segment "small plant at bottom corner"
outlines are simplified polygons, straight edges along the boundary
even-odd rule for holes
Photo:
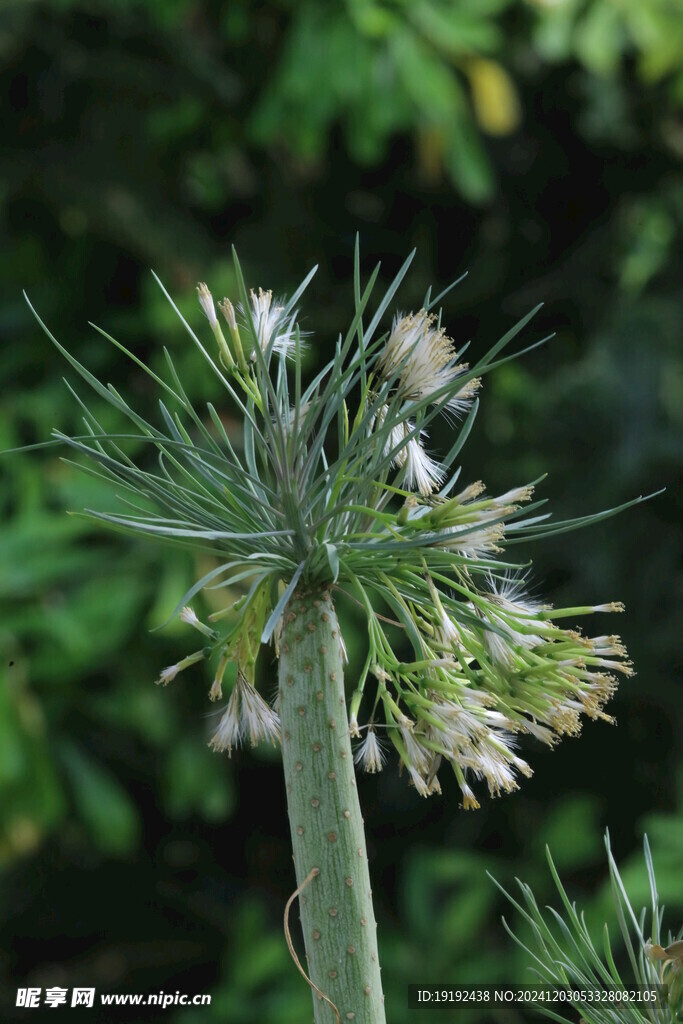
[[[603,924],[601,948],[594,943],[584,915],[569,898],[547,848],[546,857],[564,909],[540,908],[529,885],[517,879],[522,899],[520,903],[494,879],[495,883],[526,922],[532,936],[522,939],[503,918],[504,928],[528,957],[530,970],[543,991],[551,993],[549,1000],[540,999],[532,1004],[538,1013],[562,1024],[579,1019],[586,1024],[679,1024],[683,1019],[683,928],[676,934],[664,931],[664,909],[660,904],[655,874],[648,838],[644,836],[644,855],[650,890],[650,906],[635,912],[611,850],[609,832],[605,836],[612,899],[621,941],[618,948],[614,948],[607,923]]]

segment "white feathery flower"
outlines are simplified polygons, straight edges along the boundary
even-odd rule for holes
[[[437,326],[437,318],[423,309],[414,314],[396,315],[379,364],[380,371],[385,378],[390,380],[398,374],[398,390],[406,399],[419,400],[429,398],[457,379],[467,368],[466,363],[455,367],[454,362],[457,355],[454,344],[446,334],[444,329]],[[454,414],[466,410],[480,382],[469,381],[449,399],[447,406]]]
[[[626,649],[618,636],[614,635],[591,638],[584,641],[594,655],[611,656],[624,657],[627,653]]]
[[[438,620],[435,626],[435,635],[437,642],[446,647],[452,647],[461,642],[461,636],[459,628],[453,620],[442,607],[437,610],[438,616]]]
[[[497,703],[496,697],[489,692],[472,688],[468,686],[466,690],[466,696],[468,707],[472,710],[479,711],[483,709],[489,714],[494,714],[488,710]]]
[[[586,714],[593,719],[600,718],[609,722],[613,721],[612,717],[604,713],[603,706],[615,694],[617,687],[617,681],[611,676],[598,673],[589,673],[590,678],[583,681],[583,686],[577,694]]]
[[[490,796],[499,796],[502,792],[511,793],[519,788],[512,767],[503,757],[496,758],[491,756],[489,751],[482,752],[480,772],[487,782]],[[475,767],[475,774],[478,769]]]
[[[579,736],[582,728],[581,713],[585,710],[581,702],[566,699],[562,701],[554,701],[552,706],[545,715],[546,723],[559,735]]]
[[[449,527],[444,530],[443,543],[445,547],[456,550],[467,556],[478,558],[497,553],[501,551],[500,543],[503,539],[505,531],[503,523],[493,523],[472,529],[471,525],[463,528],[457,527]]]
[[[430,789],[426,781],[417,769],[411,766],[407,766],[412,783],[420,796],[426,797],[430,795]]]
[[[233,747],[237,746],[248,736],[252,746],[256,746],[260,740],[268,740],[274,744],[280,740],[280,728],[279,717],[247,679],[240,673],[232,692],[228,705],[217,730],[209,744],[215,750],[221,752],[227,750],[230,755]]]
[[[404,443],[406,436],[413,429],[413,425],[409,421],[405,421],[394,426],[391,430],[385,444],[382,455],[387,456]],[[385,421],[390,408],[387,404],[382,404],[377,413],[372,416],[369,423],[369,432],[372,434],[376,428],[381,428]],[[405,460],[405,455],[403,449],[399,449],[392,459],[392,465],[402,465]]]
[[[498,711],[487,708],[484,713],[484,717],[489,726],[493,725],[497,728],[513,732],[518,731],[515,723],[505,715]]]
[[[389,437],[389,441],[385,447],[384,454],[387,455],[399,445],[401,446],[396,452],[392,460],[392,465],[400,467],[404,466],[408,457],[407,446],[408,448],[408,439],[415,428],[415,423],[407,419],[392,428]],[[412,438],[419,442],[426,437],[426,432],[421,430]]]
[[[240,696],[240,686],[236,683],[229,700],[226,710],[222,716],[218,727],[209,744],[212,749],[218,752],[227,751],[230,757],[233,746],[239,746],[242,738],[242,731],[239,714]]]
[[[406,749],[407,761],[406,765],[412,773],[413,769],[422,774],[426,775],[429,770],[432,752],[426,749],[415,737],[412,729],[401,725],[399,729],[402,739]]]
[[[427,580],[432,601],[432,624],[434,632],[434,639],[437,645],[448,650],[448,655],[445,661],[446,667],[450,667],[454,661],[453,650],[462,646],[468,631],[445,610],[438,591],[430,576]]]
[[[540,724],[535,720],[525,719],[523,725],[524,730],[541,742],[551,747],[555,745],[558,738],[554,732],[545,726]]]
[[[468,706],[464,704],[457,704],[438,695],[434,697],[430,713],[439,723],[438,732],[432,724],[429,725],[429,734],[450,749],[455,758],[475,743],[487,737],[489,730],[483,719],[486,711],[475,704],[469,705],[467,691],[463,696],[463,700],[468,702]]]
[[[202,282],[197,285],[197,290],[199,302],[201,307],[208,319],[211,327],[214,328],[218,323],[212,295],[207,285]]]
[[[229,298],[225,297],[218,305],[228,325],[230,331],[233,332],[237,329],[237,321],[234,307]]]
[[[392,677],[382,666],[375,663],[371,666],[370,670],[377,680],[383,683],[391,682]],[[406,721],[410,721],[407,718]]]
[[[197,615],[191,607],[185,605],[182,609],[179,615],[181,621],[196,628],[200,625]]]
[[[431,778],[427,780],[428,795],[441,795],[442,791],[440,783],[436,774],[433,774]]]
[[[439,340],[437,366],[448,365],[454,355],[450,341],[445,337],[445,333],[431,328],[435,318],[423,309],[416,314],[411,313],[406,315],[397,312],[394,317],[391,330],[379,362],[379,367],[385,379],[389,379],[400,371],[400,382],[404,385],[405,378],[410,372],[410,363],[417,363],[419,368],[424,361],[427,349],[433,347],[435,340]],[[434,372],[434,366],[428,368],[430,372]]]
[[[634,675],[634,671],[631,662],[621,662],[603,658],[597,658],[591,660],[591,664],[613,671],[617,671],[628,677]]]
[[[209,700],[214,701],[222,699],[222,682],[226,668],[231,656],[229,648],[225,648],[222,653],[217,666],[215,676],[209,692]],[[241,677],[238,674],[238,682]]]
[[[205,654],[204,650],[200,650],[188,655],[177,663],[163,669],[156,681],[157,685],[165,686],[174,679],[181,672],[200,661],[204,660]]]
[[[480,805],[475,796],[473,791],[467,783],[463,781],[460,785],[463,799],[462,806],[464,810],[472,810],[479,809]]]
[[[179,615],[180,620],[194,628],[204,635],[212,639],[214,638],[215,634],[212,628],[201,622],[192,608],[185,606],[181,611]]]
[[[510,738],[501,733],[490,733],[466,753],[461,762],[464,767],[471,769],[476,778],[486,780],[491,796],[498,796],[502,792],[511,792],[519,788],[515,778],[515,769],[528,776],[531,770],[525,762],[516,756],[509,746]]]
[[[510,645],[516,642],[515,635],[505,629],[506,636],[502,637],[500,634],[489,628],[485,628],[483,635],[483,642],[486,650],[494,663],[501,665],[510,665],[514,659],[514,651]]]
[[[439,720],[438,727],[431,721],[427,724],[426,736],[441,747],[452,762],[468,808],[478,806],[469,787],[464,787],[464,772],[470,770],[477,779],[485,779],[492,796],[518,788],[514,774],[519,773],[527,776],[532,774],[528,764],[514,753],[511,731],[520,727],[505,715],[484,706],[491,701],[490,695],[466,688],[462,694],[462,703],[456,703],[438,694],[431,694],[430,718]],[[415,767],[421,770],[421,765]]]
[[[525,578],[509,574],[499,578],[489,574],[488,579],[492,597],[498,604],[509,609],[514,612],[529,615],[534,615],[545,607],[542,603],[529,597],[525,591]]]
[[[256,746],[260,740],[268,740],[274,745],[280,740],[280,724],[279,717],[252,685],[245,681],[241,688],[241,714],[240,719],[244,735],[248,735],[252,746]]]
[[[510,505],[516,505],[530,500],[534,491],[534,485],[525,485],[508,490],[503,494],[493,499],[494,503],[497,507],[504,507]]]
[[[356,764],[361,766],[363,770],[369,773],[376,773],[382,770],[386,757],[376,733],[374,729],[370,727],[367,731],[365,737],[355,752],[354,760]]]
[[[214,702],[223,698],[222,684],[222,678],[217,674],[214,678],[209,693],[209,699]]]
[[[469,409],[482,383],[481,378],[473,378],[464,383],[460,389],[449,399],[446,405],[447,409],[456,416],[464,415]],[[467,364],[461,364],[456,370],[454,381],[463,372],[468,368]]]
[[[482,481],[477,481],[470,484],[453,499],[458,504],[465,504],[475,500],[487,489]]]
[[[521,774],[528,778],[529,778],[533,775],[533,771],[527,762],[517,756],[513,756],[512,763],[515,769]]]
[[[521,647],[529,650],[543,643],[543,633],[547,626],[535,616],[545,607],[539,602],[529,598],[524,592],[524,580],[513,577],[499,579],[489,576],[491,591],[487,596],[492,610],[485,617],[503,633],[503,637],[489,628],[485,630],[483,638],[485,646],[494,661],[510,664],[514,657],[513,647]],[[534,618],[534,632],[524,631]],[[500,613],[496,612],[496,607],[500,609]]]
[[[405,483],[407,488],[418,490],[421,495],[428,496],[444,481],[445,474],[441,466],[429,456],[415,436],[407,444],[404,450],[405,456]]]
[[[404,423],[396,425],[391,429],[383,454],[388,455],[400,446],[394,455],[392,461],[392,465],[402,465],[405,461],[405,449],[404,445],[406,438],[412,430],[414,426],[409,420]]]
[[[445,473],[438,463],[430,457],[421,444],[421,440],[426,437],[426,432],[421,430],[411,438],[410,435],[415,429],[414,421],[407,420],[392,427],[382,453],[386,456],[395,451],[391,464],[401,468],[406,466],[405,484],[408,489],[417,489],[422,496],[429,496],[444,481]],[[376,416],[371,421],[369,429],[373,430],[376,422],[381,428],[388,412],[388,405],[383,405]]]
[[[286,323],[283,318],[285,306],[273,301],[272,291],[259,288],[258,293],[252,290],[250,294],[252,318],[261,350],[265,352],[271,344],[274,352],[288,354],[294,349],[296,344],[295,327],[295,313]]]
[[[157,685],[165,686],[175,678],[181,669],[179,664],[174,664],[174,665],[164,668],[161,672],[157,681]]]

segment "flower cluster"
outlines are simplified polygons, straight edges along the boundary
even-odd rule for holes
[[[218,726],[209,743],[214,751],[231,753],[248,739],[252,747],[263,741],[278,744],[280,737],[280,722],[276,708],[270,706],[255,687],[255,673],[261,634],[267,607],[266,587],[261,586],[238,621],[238,627],[230,630],[222,638],[218,631],[200,621],[195,611],[187,605],[183,607],[179,616],[182,621],[196,629],[215,643],[220,652],[209,696],[212,701],[222,700],[224,677],[229,664],[234,662],[237,667],[236,680]],[[178,664],[163,670],[157,682],[165,686],[182,670],[212,654],[213,648],[209,647],[188,657]],[[220,620],[224,615],[221,611],[211,616],[212,621]]]
[[[296,314],[286,316],[286,304],[277,301],[273,302],[272,291],[259,288],[257,293],[252,290],[250,294],[250,313],[256,333],[259,347],[264,354],[271,348],[278,354],[291,355],[296,345]],[[242,309],[242,314],[246,323],[247,315]],[[252,353],[252,359],[255,359],[255,353]]]
[[[616,687],[615,672],[631,675],[631,666],[623,660],[625,651],[617,636],[584,637],[575,630],[562,629],[555,623],[558,618],[582,613],[620,611],[621,605],[556,610],[525,597],[520,577],[487,575],[477,590],[471,582],[458,584],[458,595],[439,593],[430,574],[425,577],[432,603],[411,609],[421,648],[421,659],[412,663],[398,663],[379,618],[372,623],[377,659],[370,668],[380,689],[371,729],[375,729],[380,715],[417,791],[424,796],[440,791],[437,773],[443,761],[449,762],[461,789],[465,809],[479,806],[469,782],[484,780],[492,797],[518,788],[518,775],[531,776],[530,766],[515,752],[519,734],[528,734],[551,747],[563,736],[579,734],[582,715],[612,721],[603,709]],[[380,769],[364,749],[360,762],[374,772]],[[352,715],[359,706],[363,691],[362,683],[352,701]]]
[[[383,454],[400,473],[399,483],[415,496],[406,495],[402,525],[405,538],[433,533],[431,548],[453,553],[456,571],[453,581],[421,572],[429,600],[419,605],[403,600],[399,589],[395,593],[419,640],[415,663],[400,665],[380,621],[371,609],[371,675],[377,680],[379,700],[356,754],[356,763],[369,772],[379,772],[387,759],[376,728],[385,729],[418,793],[424,796],[441,791],[437,774],[443,762],[451,763],[467,809],[480,806],[469,782],[484,780],[492,797],[517,788],[519,775],[531,776],[531,768],[516,752],[518,735],[526,733],[551,746],[563,735],[578,735],[582,715],[611,721],[602,709],[616,688],[615,671],[631,674],[618,636],[584,639],[578,631],[561,629],[555,622],[563,616],[594,611],[619,611],[618,605],[557,611],[526,594],[523,577],[490,561],[504,550],[506,527],[533,496],[533,485],[523,485],[496,497],[486,497],[484,484],[475,481],[453,498],[432,497],[448,474],[425,450],[426,431],[410,418],[413,406],[438,404],[442,412],[462,415],[468,410],[482,381],[467,374],[468,364],[459,362],[456,348],[434,316],[423,309],[416,314],[397,315],[376,362],[376,377],[385,387],[385,395],[370,394],[378,408],[369,416],[369,437],[384,435]],[[270,311],[270,292],[251,296],[260,344],[265,351],[272,337],[274,319],[282,316],[284,306]],[[351,735],[361,736],[356,714],[365,685],[364,679],[356,690],[351,716]],[[397,422],[386,424],[396,406],[402,409]],[[232,731],[237,731],[237,715],[228,708]],[[457,583],[457,590],[439,591],[439,584]],[[375,721],[380,704],[384,722]]]
[[[390,382],[397,377],[397,391],[403,399],[414,401],[435,396],[446,386],[449,390],[449,396],[445,404],[446,409],[458,414],[466,412],[480,383],[478,379],[457,383],[469,366],[465,363],[457,365],[458,354],[453,342],[438,324],[435,316],[422,309],[416,314],[396,315],[390,333],[378,364],[379,373]]]
[[[468,363],[457,363],[458,355],[453,342],[436,322],[436,317],[423,309],[416,314],[397,314],[377,365],[379,379],[394,387],[394,400],[405,403],[430,402],[448,391],[448,397],[443,406],[445,412],[461,416],[469,409],[481,382],[478,378],[465,379]],[[390,457],[393,465],[403,470],[402,482],[408,490],[416,490],[423,496],[431,495],[443,482],[446,472],[429,454],[424,445],[428,434],[407,417],[390,434],[385,451]],[[383,425],[389,411],[389,405],[384,402],[370,424],[371,430],[376,424]]]
[[[99,471],[136,497],[121,513],[86,512],[100,522],[135,533],[202,548],[215,556],[215,566],[183,596],[176,613],[202,636],[205,647],[160,673],[162,685],[202,659],[217,659],[210,698],[221,699],[226,666],[234,662],[236,680],[211,746],[229,752],[240,743],[278,740],[278,714],[257,691],[257,664],[262,645],[277,641],[286,607],[300,581],[335,588],[362,606],[369,624],[367,657],[350,702],[350,735],[359,740],[355,762],[369,772],[381,771],[392,743],[418,794],[440,792],[439,772],[449,764],[461,789],[464,808],[477,807],[476,785],[483,782],[492,796],[512,791],[532,770],[517,750],[524,734],[549,745],[579,732],[584,717],[610,720],[604,709],[616,686],[616,673],[632,674],[619,637],[605,634],[591,638],[558,623],[587,614],[622,610],[618,603],[556,609],[530,595],[523,567],[507,554],[511,545],[596,521],[621,509],[556,524],[538,510],[530,483],[493,497],[476,481],[456,492],[460,470],[454,463],[475,419],[481,377],[509,358],[503,351],[531,317],[525,317],[470,369],[426,301],[417,313],[396,316],[384,336],[378,329],[410,261],[405,264],[368,321],[366,313],[377,272],[362,293],[357,256],[355,317],[328,364],[305,389],[301,382],[301,337],[295,309],[312,273],[289,300],[274,301],[270,291],[248,292],[236,257],[237,300],[218,303],[229,333],[224,336],[208,286],[200,284],[197,295],[215,339],[214,356],[183,319],[187,332],[243,417],[243,445],[237,452],[214,406],[201,415],[189,401],[170,358],[170,383],[148,371],[178,407],[173,416],[161,405],[166,430],[148,423],[115,392],[99,383],[53,338],[56,345],[91,387],[136,425],[135,440],[153,445],[160,454],[158,473],[137,466],[86,410],[87,435],[55,438],[97,462]],[[439,462],[426,449],[431,423],[441,414],[451,421],[464,417],[451,452]],[[244,595],[202,623],[188,602],[206,586],[232,593],[244,586]]]
[[[278,715],[266,702],[254,686],[243,673],[239,672],[226,709],[221,718],[218,728],[210,742],[210,747],[219,752],[226,751],[231,754],[233,746],[239,746],[247,736],[253,747],[263,740],[276,744],[280,738],[280,725]]]

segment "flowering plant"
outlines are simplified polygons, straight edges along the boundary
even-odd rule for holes
[[[476,480],[461,486],[455,463],[475,420],[482,377],[517,355],[504,352],[537,310],[525,316],[471,367],[442,325],[437,299],[428,293],[419,312],[395,315],[388,331],[380,327],[412,259],[408,258],[370,317],[368,313],[379,266],[363,289],[356,245],[353,319],[326,366],[305,387],[302,377],[303,337],[296,308],[314,270],[289,300],[275,301],[269,291],[248,292],[235,255],[238,296],[218,303],[227,337],[206,284],[198,286],[199,301],[214,337],[213,355],[176,309],[190,337],[244,420],[240,446],[227,434],[220,411],[208,403],[205,413],[195,409],[167,352],[168,380],[160,377],[105,331],[99,332],[146,371],[173,403],[159,402],[159,426],[147,421],[110,385],[104,386],[41,325],[83,380],[134,425],[130,433],[107,434],[81,398],[87,433],[72,437],[55,430],[53,441],[87,457],[86,471],[108,478],[127,494],[122,511],[84,511],[108,527],[206,551],[217,563],[180,599],[175,614],[201,634],[201,647],[159,674],[164,685],[198,661],[216,664],[209,698],[221,701],[224,672],[231,661],[237,665],[236,681],[210,745],[228,753],[241,742],[281,742],[304,937],[318,1022],[340,1015],[365,1021],[384,1020],[369,878],[353,762],[368,771],[381,770],[390,744],[419,795],[439,793],[439,772],[449,765],[456,776],[465,809],[478,808],[482,781],[492,796],[512,791],[531,768],[517,752],[517,737],[527,733],[550,745],[581,730],[581,715],[610,720],[603,708],[616,687],[614,673],[632,673],[616,635],[587,636],[559,622],[591,613],[620,611],[615,603],[556,609],[528,595],[524,567],[506,554],[513,545],[595,522],[621,509],[554,524],[532,497],[536,480],[495,496]],[[347,709],[343,682],[346,653],[333,602],[342,591],[361,604],[367,618],[367,653]],[[272,642],[279,661],[279,690],[272,707],[256,687],[256,664],[263,646]],[[189,603],[203,588],[244,588],[242,597],[202,622]],[[429,431],[439,415],[460,423],[451,449],[439,462],[429,450]],[[143,467],[125,453],[129,441],[147,443],[159,456],[154,468]]]

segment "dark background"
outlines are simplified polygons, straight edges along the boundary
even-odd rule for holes
[[[683,17],[663,0],[618,5],[608,0],[424,0],[264,2],[54,0],[3,4],[0,9],[1,153],[0,449],[45,440],[53,427],[79,432],[79,410],[60,378],[75,376],[31,319],[21,289],[71,352],[155,417],[150,382],[87,325],[94,321],[160,369],[162,345],[169,346],[193,400],[220,400],[149,272],[153,267],[197,328],[206,332],[193,287],[205,279],[217,296],[235,294],[229,246],[237,247],[249,284],[290,293],[314,262],[321,266],[303,305],[313,371],[352,316],[352,253],[359,231],[366,276],[379,258],[388,282],[412,246],[419,250],[398,305],[417,309],[430,282],[438,291],[466,269],[470,275],[446,300],[448,333],[478,356],[535,303],[546,304],[523,338],[529,342],[556,330],[550,345],[486,378],[477,425],[462,455],[464,482],[483,478],[494,493],[549,472],[541,490],[559,518],[596,511],[668,485],[665,495],[590,530],[538,543],[532,577],[558,606],[623,599],[628,612],[595,628],[621,632],[638,671],[612,702],[619,726],[592,723],[554,752],[525,747],[536,774],[518,793],[465,815],[454,786],[423,802],[389,764],[383,775],[360,781],[372,864],[388,1015],[393,1024],[439,1017],[407,1012],[405,982],[526,982],[528,965],[501,929],[503,904],[484,870],[510,885],[515,875],[533,884],[541,902],[552,898],[545,843],[595,927],[609,914],[602,832],[607,825],[636,905],[646,900],[639,847],[647,829],[671,927],[680,926],[683,887],[678,492],[682,419],[680,231],[683,214]],[[211,1009],[166,1012],[169,1021],[296,1024],[310,1017],[310,997],[286,950],[280,917],[294,881],[278,759],[267,751],[241,752],[230,761],[209,751],[208,680],[193,670],[162,692],[153,679],[188,649],[182,624],[155,633],[206,560],[104,534],[64,510],[107,506],[107,494],[51,450],[4,458],[0,466],[0,904],[4,933],[0,961],[0,1018],[25,1019],[14,1006],[18,985],[94,985],[101,991],[212,993]],[[149,1011],[92,1011],[89,1020],[151,1020]],[[363,637],[362,621],[344,607],[348,638]],[[351,642],[351,680],[362,650]],[[265,655],[265,690],[276,671]]]

